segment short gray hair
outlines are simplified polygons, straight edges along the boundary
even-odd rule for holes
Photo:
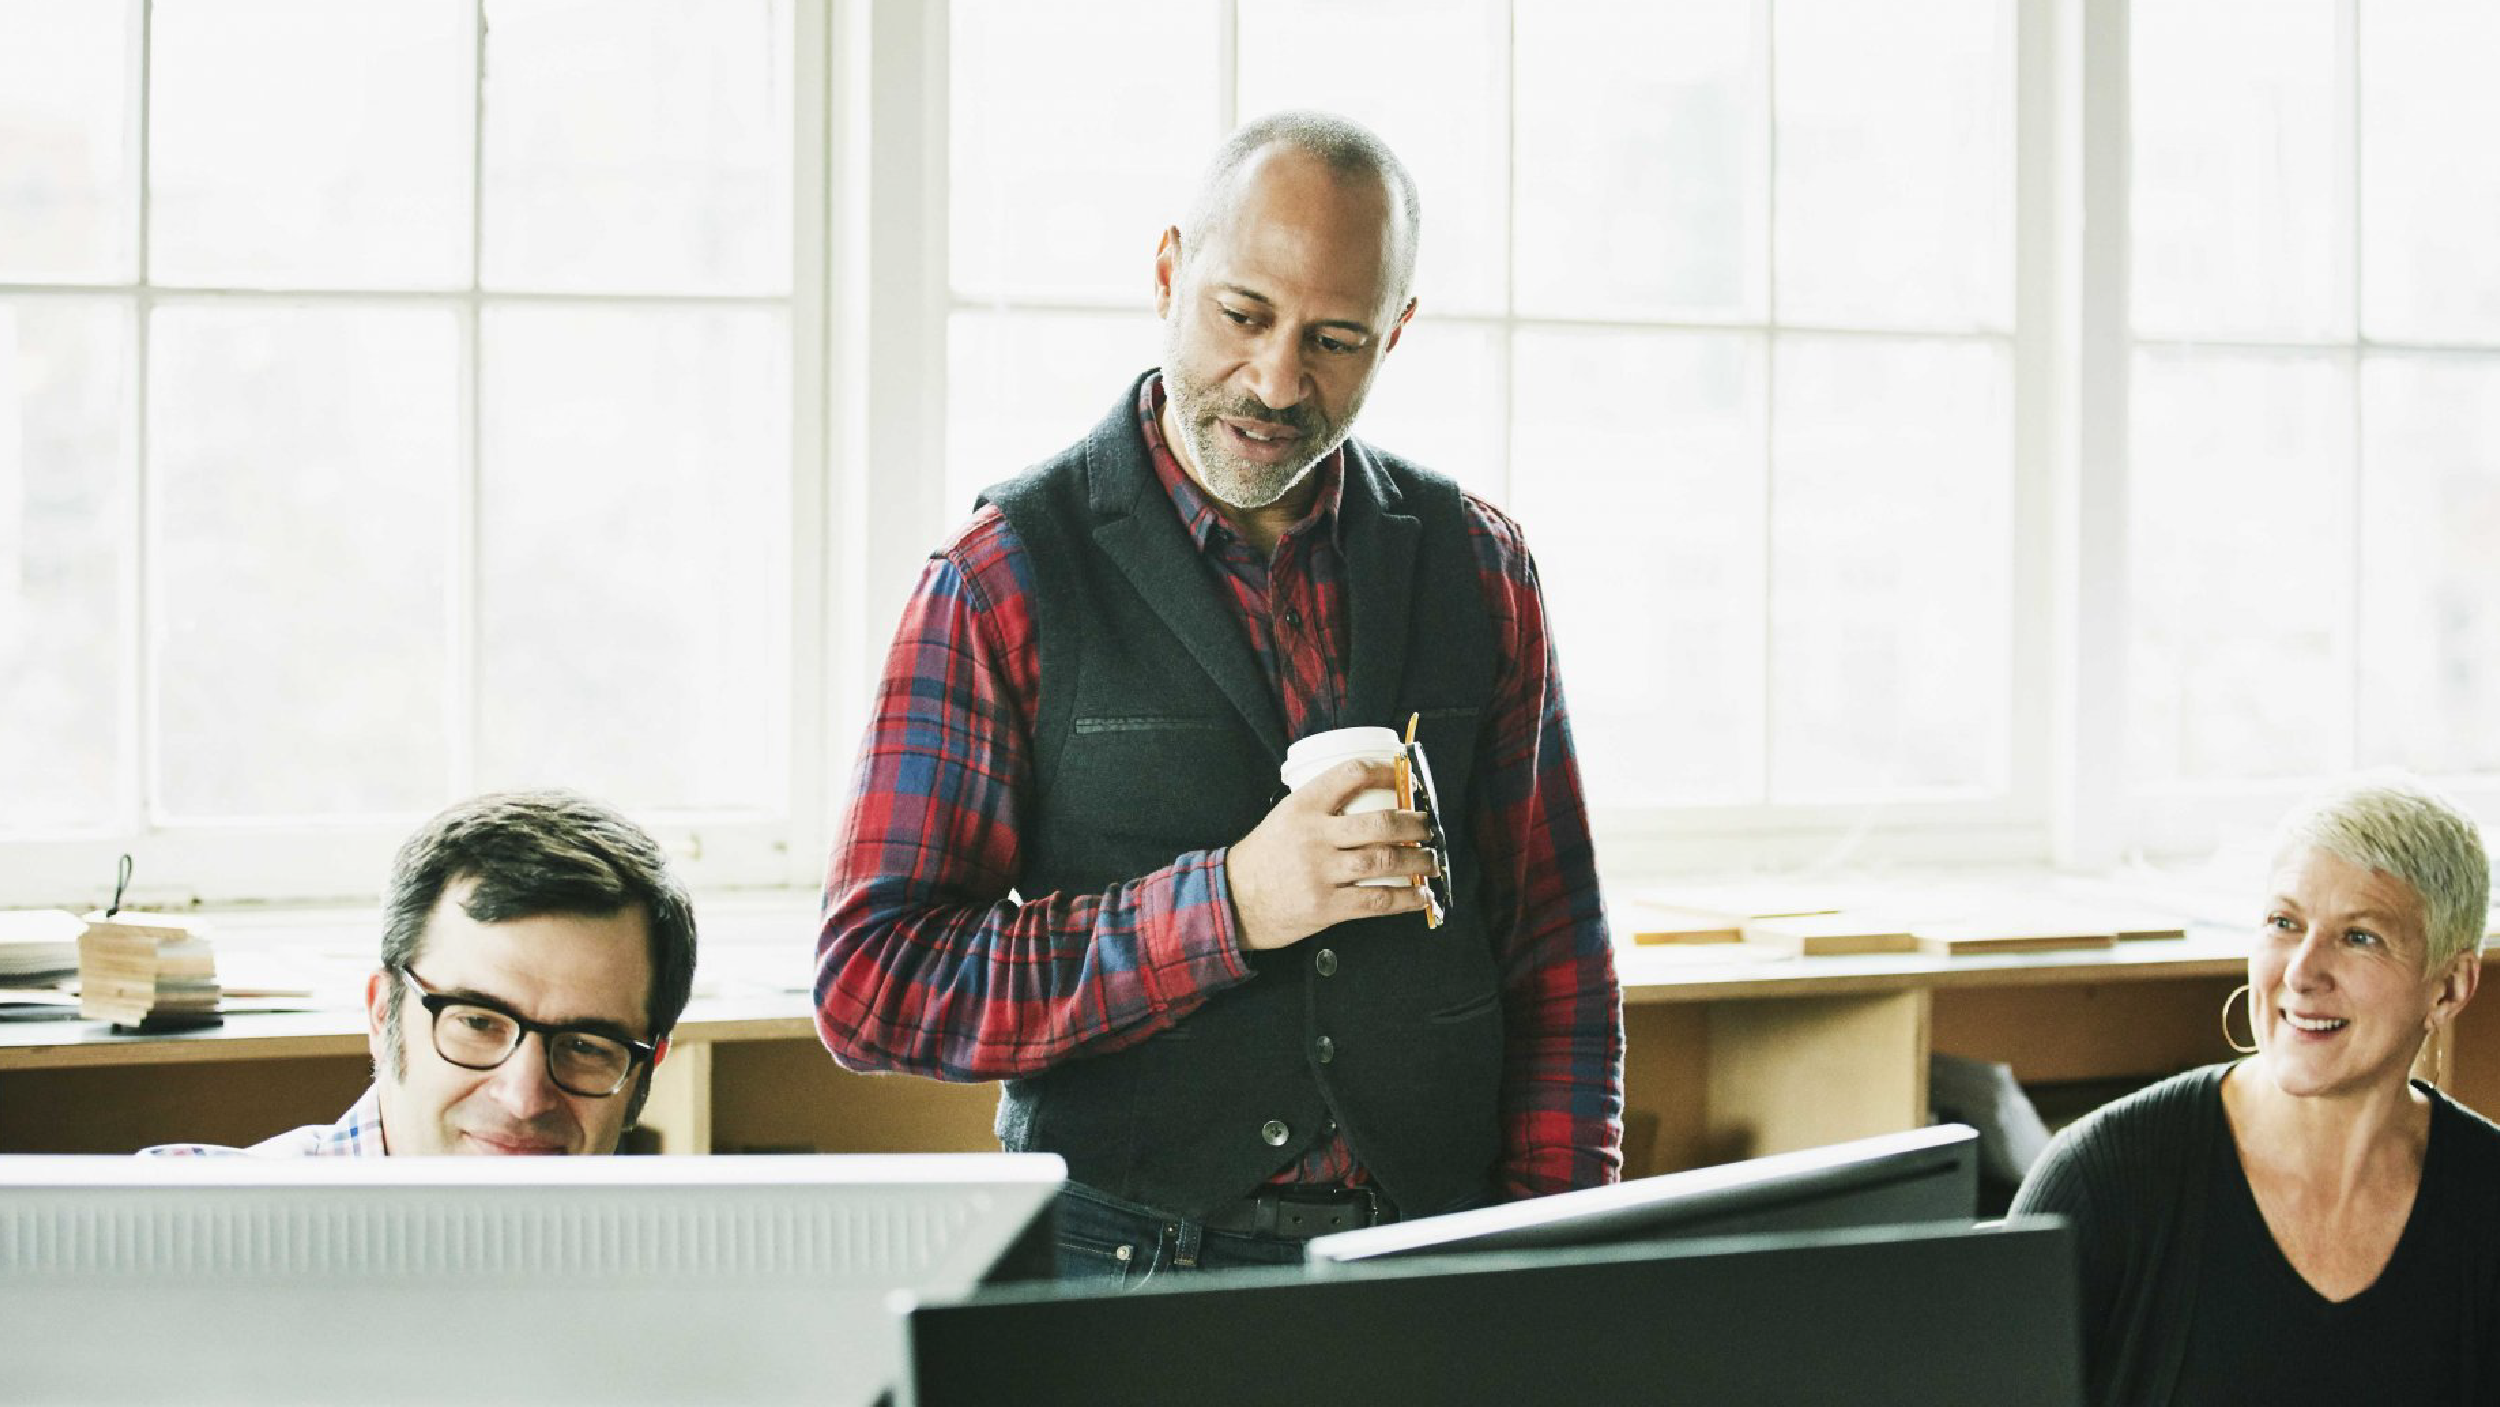
[[[2400,880],[2411,887],[2422,906],[2427,947],[2426,971],[2435,970],[2458,955],[2478,949],[2485,935],[2491,873],[2476,823],[2451,802],[2409,777],[2384,775],[2350,780],[2306,801],[2284,821],[2277,834],[2276,856],[2281,859],[2299,847],[2314,849]]]
[[[1231,208],[1237,175],[1250,158],[1272,146],[1284,145],[1322,160],[1338,178],[1376,177],[1386,186],[1403,225],[1394,242],[1390,272],[1395,304],[1403,304],[1411,289],[1421,218],[1420,193],[1410,173],[1391,148],[1369,128],[1341,116],[1316,110],[1289,110],[1264,116],[1240,127],[1221,144],[1204,173],[1182,229],[1182,258],[1190,261],[1204,245],[1209,232]]]

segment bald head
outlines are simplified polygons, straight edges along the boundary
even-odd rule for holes
[[[1267,116],[1241,127],[1222,144],[1209,164],[1181,230],[1183,259],[1190,262],[1231,229],[1258,172],[1278,165],[1275,158],[1289,153],[1309,159],[1348,194],[1359,199],[1376,193],[1384,237],[1385,289],[1388,305],[1402,305],[1410,294],[1420,223],[1420,199],[1413,180],[1394,152],[1372,131],[1350,120],[1317,111],[1288,111]],[[1299,168],[1304,162],[1287,162],[1285,166]]]

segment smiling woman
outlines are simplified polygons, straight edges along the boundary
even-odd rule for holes
[[[2087,1367],[2094,1401],[2109,1403],[2241,1401],[2338,1393],[2357,1401],[2490,1402],[2500,1379],[2500,1129],[2408,1075],[2427,1042],[2462,1011],[2477,988],[2490,876],[2476,826],[2446,801],[2408,782],[2373,782],[2342,788],[2303,807],[2281,827],[2265,910],[2248,962],[2253,1054],[2241,1063],[2189,1072],[2100,1111],[2063,1133],[2023,1185],[2014,1210],[2065,1214],[2081,1232]]]
[[[2249,961],[2251,1018],[2268,1081],[2287,1095],[2367,1095],[2374,1091],[2399,1091],[2429,1032],[2452,1017],[2474,991],[2479,962],[2461,962],[2455,952],[2435,953],[2426,930],[2426,906],[2408,882],[2309,843],[2285,854],[2273,877],[2274,899]]]

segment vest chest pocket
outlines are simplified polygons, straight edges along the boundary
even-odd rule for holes
[[[1076,718],[1073,731],[1080,737],[1104,734],[1140,734],[1217,733],[1225,730],[1227,725],[1220,719],[1186,716],[1096,716]]]

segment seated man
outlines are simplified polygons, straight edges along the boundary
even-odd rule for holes
[[[692,906],[652,838],[621,815],[569,792],[543,791],[482,796],[444,811],[399,849],[387,894],[379,969],[366,980],[365,1002],[377,1080],[335,1124],[305,1126],[242,1150],[199,1145],[162,1145],[147,1154],[247,1153],[275,1156],[378,1156],[386,1154],[608,1154],[639,1112],[691,989],[697,942]]]

